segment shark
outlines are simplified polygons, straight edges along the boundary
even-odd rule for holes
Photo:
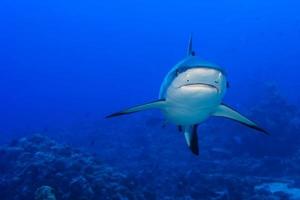
[[[141,111],[152,109],[157,109],[161,110],[167,122],[174,124],[178,127],[179,132],[183,133],[187,145],[193,154],[199,155],[198,134],[198,126],[208,119],[210,116],[222,117],[233,120],[264,134],[269,135],[267,131],[259,126],[254,122],[234,109],[223,103],[224,97],[229,86],[226,73],[222,67],[204,60],[197,56],[193,48],[193,39],[191,35],[189,42],[187,56],[176,64],[166,75],[161,85],[159,93],[159,97],[157,100],[132,107],[123,110],[106,116],[106,118],[110,118],[135,113]]]

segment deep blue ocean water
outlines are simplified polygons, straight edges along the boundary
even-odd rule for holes
[[[189,1],[98,1],[94,0],[80,1],[39,1],[3,0],[0,4],[0,143],[4,149],[14,141],[37,134],[49,137],[59,144],[64,144],[100,159],[104,169],[111,168],[134,182],[135,186],[128,186],[128,182],[118,181],[117,185],[128,189],[114,189],[121,194],[114,197],[115,191],[98,194],[98,189],[89,183],[94,195],[78,194],[74,196],[61,196],[62,191],[71,192],[56,185],[55,181],[47,182],[47,178],[37,184],[27,194],[24,188],[31,184],[30,180],[12,184],[4,181],[16,176],[4,169],[9,167],[0,162],[0,183],[0,199],[34,199],[32,195],[39,186],[47,185],[55,189],[57,199],[164,199],[300,199],[300,166],[300,114],[298,106],[300,98],[299,68],[300,64],[300,2],[295,0],[255,1],[217,0]],[[224,101],[257,122],[270,132],[271,136],[267,137],[231,121],[219,118],[212,118],[199,126],[200,157],[192,155],[186,145],[183,137],[172,124],[164,127],[163,115],[157,111],[148,111],[128,116],[107,120],[106,115],[127,107],[157,99],[160,86],[166,73],[180,60],[186,56],[188,40],[192,32],[194,37],[194,48],[199,56],[223,67],[227,72],[230,85]],[[294,190],[284,189],[284,184],[288,184]],[[2,185],[9,193],[1,193]],[[20,171],[25,168],[19,160]],[[24,192],[25,196],[13,196]],[[3,160],[8,158],[0,153]],[[35,162],[34,156],[29,162]]]

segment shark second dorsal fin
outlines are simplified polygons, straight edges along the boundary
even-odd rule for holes
[[[193,35],[191,34],[190,36],[188,50],[188,56],[195,56],[195,51],[193,49]]]

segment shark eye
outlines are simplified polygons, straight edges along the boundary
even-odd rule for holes
[[[187,82],[189,82],[189,79],[187,79]]]

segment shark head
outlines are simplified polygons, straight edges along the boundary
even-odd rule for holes
[[[223,83],[225,79],[221,72],[218,71],[214,69],[197,67],[195,68],[188,69],[182,72],[181,73],[178,69],[177,75],[178,74],[177,76],[172,83],[170,86],[176,90],[190,90],[195,91],[200,90],[204,92],[206,91],[209,92],[219,94],[222,88]]]
[[[227,82],[226,73],[220,68],[216,65],[206,62],[199,58],[195,56],[188,56],[187,58],[180,62],[169,72],[164,81],[161,87],[160,94],[160,98],[165,98],[168,96],[172,96],[176,98],[183,98],[190,93],[194,98],[205,98],[209,99],[212,98],[221,100],[223,97],[226,91],[228,83]],[[167,95],[172,94],[173,95]]]
[[[211,98],[218,99],[219,102],[223,97],[229,84],[228,84],[225,71],[217,65],[206,61],[196,56],[193,49],[193,45],[192,36],[190,38],[187,57],[181,61],[171,69],[165,78],[161,86],[159,96],[160,99],[164,99],[168,96],[173,96],[177,99],[178,98],[184,98],[190,93],[194,98],[198,98],[198,96],[206,97]],[[171,93],[173,95],[167,95]]]

